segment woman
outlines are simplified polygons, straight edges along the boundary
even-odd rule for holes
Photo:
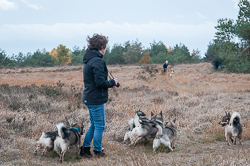
[[[164,73],[166,73],[168,64],[168,60],[166,60],[166,61],[163,65]]]
[[[80,156],[84,156],[89,158],[93,156],[90,151],[91,142],[93,138],[94,148],[94,153],[98,158],[105,155],[102,150],[102,139],[103,133],[105,126],[105,112],[104,103],[106,103],[108,99],[108,88],[116,87],[114,86],[117,85],[117,78],[112,79],[107,81],[108,73],[107,67],[105,62],[102,58],[106,51],[106,46],[108,42],[107,37],[98,34],[94,34],[93,37],[87,37],[88,44],[88,48],[83,58],[84,68],[83,72],[84,80],[84,85],[85,87],[83,93],[83,103],[88,107],[91,124],[87,132],[85,137],[84,142],[81,148]]]

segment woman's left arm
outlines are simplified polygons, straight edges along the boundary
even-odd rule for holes
[[[116,85],[115,80],[112,79],[108,80],[107,79],[106,77],[105,79],[105,74],[104,70],[106,67],[106,65],[104,61],[100,59],[101,60],[96,60],[95,64],[94,62],[92,66],[93,67],[93,71],[95,82],[97,88],[106,88],[104,89],[110,88]]]

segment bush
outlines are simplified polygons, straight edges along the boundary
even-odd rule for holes
[[[61,95],[61,93],[60,89],[56,88],[57,87],[47,86],[41,86],[43,87],[40,92],[43,94],[47,95],[49,97],[55,97]]]
[[[226,68],[228,72],[243,73],[250,73],[250,58],[248,56],[240,54],[236,55],[238,54],[231,54],[233,55],[229,55],[226,59],[225,62],[227,63],[227,67]]]
[[[216,141],[221,141],[225,139],[225,136],[221,134],[220,134],[216,136]]]

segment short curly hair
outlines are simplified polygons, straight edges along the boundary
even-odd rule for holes
[[[86,40],[87,40],[88,44],[88,48],[91,49],[100,50],[104,48],[105,49],[108,42],[108,37],[102,35],[96,34],[94,34],[93,37],[88,36]]]

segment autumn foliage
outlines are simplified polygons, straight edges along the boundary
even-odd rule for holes
[[[52,48],[54,49],[50,52],[50,56],[51,55],[53,60],[55,60],[55,63],[62,65],[66,65],[70,63],[71,63],[71,54],[70,49],[66,48],[66,46],[60,45],[56,48],[58,49]]]
[[[150,62],[148,61],[152,60],[151,59],[149,52],[146,52],[142,58],[140,59],[139,63],[145,64]]]

